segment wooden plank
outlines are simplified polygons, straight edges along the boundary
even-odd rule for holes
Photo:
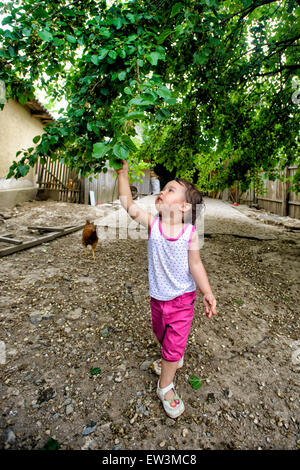
[[[30,241],[24,242],[21,244],[13,247],[1,249],[0,252],[0,257],[1,257],[26,249],[34,247],[34,246],[39,245],[65,235],[72,233],[81,229],[86,225],[82,224],[77,226],[72,226],[62,231],[56,232],[52,232],[49,236],[49,234]]]
[[[31,240],[26,242],[24,242],[20,245],[9,248],[1,249],[0,252],[0,257],[8,255],[13,253],[19,251],[30,248],[48,241],[50,241],[54,239],[63,232],[55,232],[50,235],[43,236],[38,239]]]
[[[64,227],[52,227],[34,226],[29,226],[26,228],[33,230],[38,230],[46,232],[53,232],[64,231]]]
[[[261,201],[274,202],[282,204],[282,200],[268,198],[262,197],[260,197],[258,195],[257,199]]]
[[[292,201],[288,201],[288,204],[293,205],[300,206],[300,202]]]
[[[0,242],[4,242],[5,243],[18,245],[23,243],[22,241],[8,237],[2,236],[0,236]]]

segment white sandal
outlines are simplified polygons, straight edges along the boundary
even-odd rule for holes
[[[184,411],[185,407],[183,402],[177,394],[173,382],[166,387],[164,388],[160,388],[160,383],[158,380],[157,390],[157,394],[160,399],[162,402],[164,409],[168,416],[172,418],[176,418],[181,415]],[[173,389],[175,394],[173,398],[169,400],[165,400],[164,396],[169,390]]]
[[[159,364],[161,361],[161,359],[156,360],[151,363],[151,368],[156,374],[157,375],[161,375],[161,366],[160,368]],[[182,356],[182,357],[178,362],[177,369],[182,368],[183,366],[183,360],[184,356]]]

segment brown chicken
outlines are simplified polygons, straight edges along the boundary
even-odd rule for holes
[[[98,242],[97,229],[95,225],[88,220],[86,220],[86,223],[83,230],[82,235],[82,243],[85,248],[85,253],[87,256],[87,245],[91,245],[92,253],[93,258],[95,259],[95,255],[94,252]]]

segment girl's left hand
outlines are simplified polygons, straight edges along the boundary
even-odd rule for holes
[[[205,294],[203,297],[204,311],[203,316],[208,316],[208,318],[211,318],[212,316],[217,314],[216,309],[216,300],[213,294]]]

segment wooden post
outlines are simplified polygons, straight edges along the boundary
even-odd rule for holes
[[[284,180],[282,183],[282,199],[281,216],[288,216],[289,212],[289,206],[288,202],[289,198],[288,187],[288,181],[286,181],[288,176],[288,168],[286,167],[284,171]]]

